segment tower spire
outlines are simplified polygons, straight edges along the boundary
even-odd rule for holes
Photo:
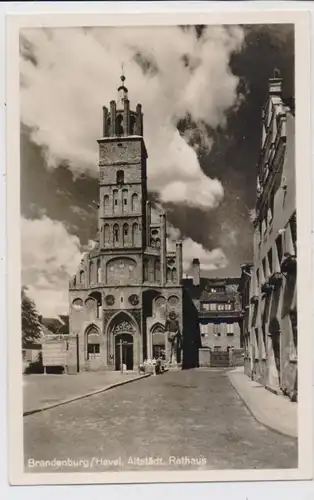
[[[128,90],[124,84],[126,78],[124,74],[124,65],[122,62],[121,67],[121,74],[120,78],[121,82],[120,86],[118,87],[119,97],[119,101],[122,103],[126,100],[128,99]]]

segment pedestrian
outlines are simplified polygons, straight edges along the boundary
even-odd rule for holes
[[[155,358],[155,356],[152,361],[153,375],[156,375],[156,372],[157,362]]]
[[[159,374],[161,373],[161,359],[159,356],[156,363],[156,373]]]

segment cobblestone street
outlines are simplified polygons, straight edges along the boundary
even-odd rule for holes
[[[142,468],[167,469],[197,468],[202,469],[264,469],[297,467],[297,440],[277,433],[259,424],[249,412],[229,382],[226,370],[194,370],[169,372],[163,375],[145,379],[53,409],[24,417],[24,449],[26,470],[30,472],[74,472],[79,470],[93,472],[122,470],[139,470],[139,463]],[[50,467],[34,467],[34,460],[85,460],[78,466],[59,465],[54,461]],[[183,464],[168,457],[184,457],[200,459],[197,465]],[[155,466],[137,460],[146,458],[155,458]],[[116,464],[108,460],[119,460]]]

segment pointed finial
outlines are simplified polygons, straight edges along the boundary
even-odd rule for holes
[[[122,61],[121,66],[121,75],[120,79],[122,83],[123,84],[126,78],[125,79],[124,72],[124,64]]]
[[[128,90],[125,86],[124,84],[126,77],[125,79],[124,70],[124,65],[122,62],[121,67],[121,69],[122,73],[120,77],[121,83],[118,89],[119,95],[120,96],[119,100],[122,104],[124,100],[128,99]]]

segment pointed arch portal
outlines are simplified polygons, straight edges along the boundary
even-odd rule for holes
[[[133,370],[136,363],[136,354],[135,337],[138,332],[138,327],[133,317],[129,314],[123,311],[122,311],[112,317],[107,329],[109,342],[111,346],[110,350],[112,355],[115,368],[117,371],[121,369],[121,363],[124,364],[127,370]]]

